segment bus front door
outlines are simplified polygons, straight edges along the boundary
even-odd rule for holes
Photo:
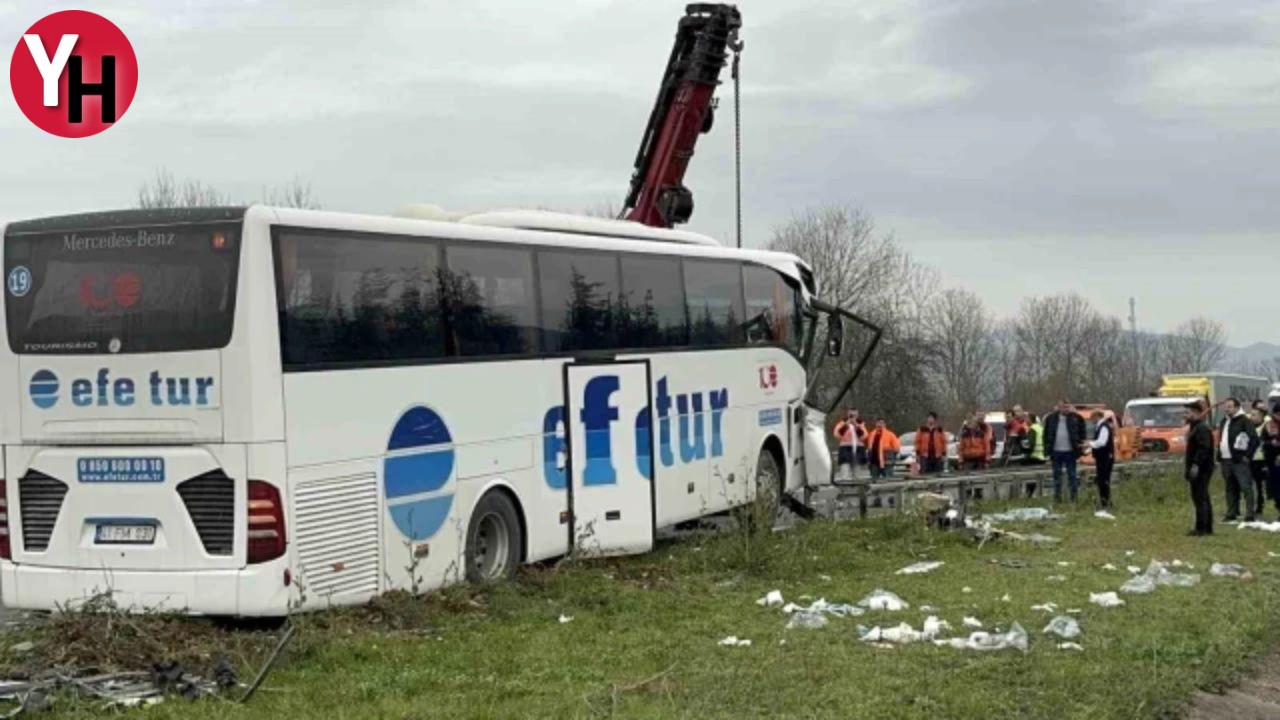
[[[640,553],[652,549],[654,542],[654,472],[651,427],[651,387],[648,361],[566,364],[564,374],[565,406],[567,410],[570,529],[570,545],[574,554],[598,556]]]

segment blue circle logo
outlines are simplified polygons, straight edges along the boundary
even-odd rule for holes
[[[453,487],[449,485],[456,459],[451,436],[444,420],[434,411],[421,405],[406,410],[394,426],[388,445],[388,453],[383,463],[383,484],[392,521],[402,534],[414,541],[423,541],[436,534],[447,520],[453,499]]]
[[[29,391],[32,402],[40,409],[50,409],[57,403],[59,390],[59,382],[57,376],[49,370],[40,370],[35,373],[30,380]]]
[[[31,288],[32,282],[32,274],[26,266],[17,266],[12,269],[8,275],[7,282],[7,287],[10,294],[16,297],[22,297],[27,295]]]

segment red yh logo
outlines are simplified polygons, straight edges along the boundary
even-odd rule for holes
[[[20,39],[13,53],[10,69],[10,83],[15,100],[28,119],[46,132],[63,137],[88,137],[111,127],[127,110],[135,95],[138,79],[137,59],[129,40],[117,26],[102,16],[87,11],[69,10],[51,14],[36,22]]]

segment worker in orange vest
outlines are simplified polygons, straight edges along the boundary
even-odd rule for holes
[[[966,422],[960,433],[959,451],[961,460],[966,470],[983,470],[987,468],[991,454],[991,445],[992,431],[984,421],[980,413],[974,413]]]
[[[837,422],[833,430],[834,435],[838,443],[838,480],[850,481],[854,479],[854,470],[856,451],[865,440],[866,436],[866,431],[860,420],[859,411],[851,408],[846,414],[845,418]]]
[[[883,418],[876,418],[875,427],[870,433],[866,441],[868,461],[870,467],[872,480],[893,477],[893,466],[901,449],[901,443],[899,437],[888,428]]]
[[[937,412],[929,412],[925,424],[918,428],[915,443],[916,453],[920,463],[920,472],[925,475],[942,473],[945,468],[948,447],[947,434],[939,425]]]

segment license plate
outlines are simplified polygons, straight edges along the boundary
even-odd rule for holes
[[[96,527],[96,542],[106,544],[150,544],[154,542],[156,531],[155,525],[139,524],[103,524]]]

